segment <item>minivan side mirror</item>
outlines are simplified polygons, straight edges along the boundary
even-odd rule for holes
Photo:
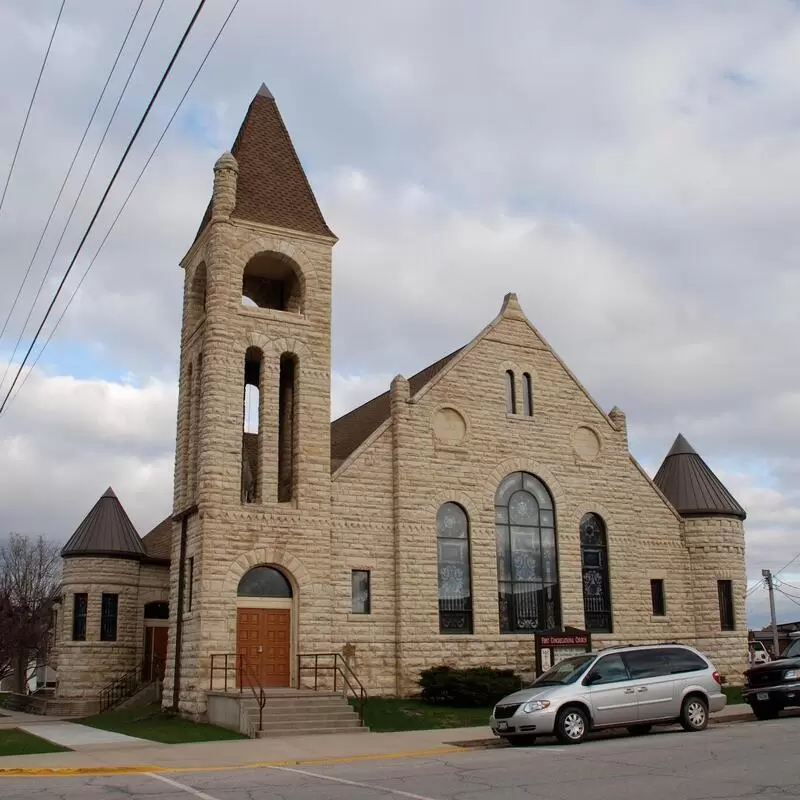
[[[600,677],[599,673],[593,672],[588,675],[584,681],[585,685],[589,686],[597,682]]]

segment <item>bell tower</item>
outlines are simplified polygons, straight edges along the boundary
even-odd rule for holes
[[[251,103],[232,148],[215,162],[212,198],[190,250],[182,262],[185,273],[175,471],[169,650],[163,704],[189,714],[203,714],[211,681],[211,656],[242,652],[242,610],[247,606],[249,626],[260,608],[270,608],[269,595],[253,596],[258,581],[249,580],[246,598],[242,597],[243,578],[254,569],[266,568],[286,579],[281,601],[288,609],[276,663],[263,664],[259,653],[247,667],[261,685],[296,685],[296,655],[330,647],[330,453],[331,253],[336,240],[321,213],[271,92],[263,85]],[[229,662],[228,684],[244,679]],[[213,680],[221,684],[224,675],[217,670]]]

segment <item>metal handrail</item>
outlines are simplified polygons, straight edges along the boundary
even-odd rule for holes
[[[121,701],[130,697],[136,692],[140,685],[138,669],[124,674],[111,681],[103,687],[100,692],[100,700],[101,712],[105,712]]]
[[[258,683],[243,653],[216,653],[211,655],[210,678],[210,690],[214,690],[214,680],[215,672],[223,671],[224,679],[224,691],[228,693],[228,676],[230,669],[234,670],[234,681],[239,690],[239,694],[245,694],[244,678],[259,707],[259,732],[263,731],[263,710],[266,704],[266,695],[263,689]],[[217,664],[217,660],[222,660],[222,667]]]
[[[307,653],[297,655],[298,685],[303,672],[314,671],[314,690],[319,691],[319,672],[333,672],[333,688],[334,692],[338,691],[337,677],[341,677],[345,687],[345,694],[349,690],[358,704],[358,709],[360,725],[363,726],[365,708],[368,697],[367,691],[352,668],[340,653]],[[319,665],[319,658],[332,659],[332,663]],[[314,659],[313,665],[303,665],[303,659]]]

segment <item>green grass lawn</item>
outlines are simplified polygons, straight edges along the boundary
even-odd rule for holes
[[[364,723],[374,732],[404,731],[460,727],[487,726],[492,707],[480,708],[460,708],[429,705],[419,700],[375,697],[367,700]]]
[[[226,729],[207,724],[193,722],[179,717],[164,713],[157,704],[136,709],[108,712],[80,720],[82,724],[105,730],[162,743],[171,744],[241,739],[246,738],[240,734]]]
[[[61,747],[31,734],[17,729],[0,731],[0,757],[17,755],[40,754],[63,752],[68,752],[68,748]]]
[[[725,686],[723,690],[727,698],[728,705],[733,705],[742,704],[745,702],[742,698],[742,687],[733,685],[729,686]]]

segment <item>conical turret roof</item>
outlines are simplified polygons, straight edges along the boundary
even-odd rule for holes
[[[137,559],[146,556],[140,537],[113,490],[110,486],[89,512],[61,551],[62,557],[87,556],[115,557]]]
[[[334,237],[324,219],[273,96],[263,83],[250,105],[231,149],[238,165],[236,201],[232,216],[235,218],[328,237]],[[211,216],[210,203],[197,235],[204,229]]]
[[[747,517],[744,510],[682,434],[679,434],[656,475],[653,481],[682,516],[724,516],[735,517],[743,520]]]

